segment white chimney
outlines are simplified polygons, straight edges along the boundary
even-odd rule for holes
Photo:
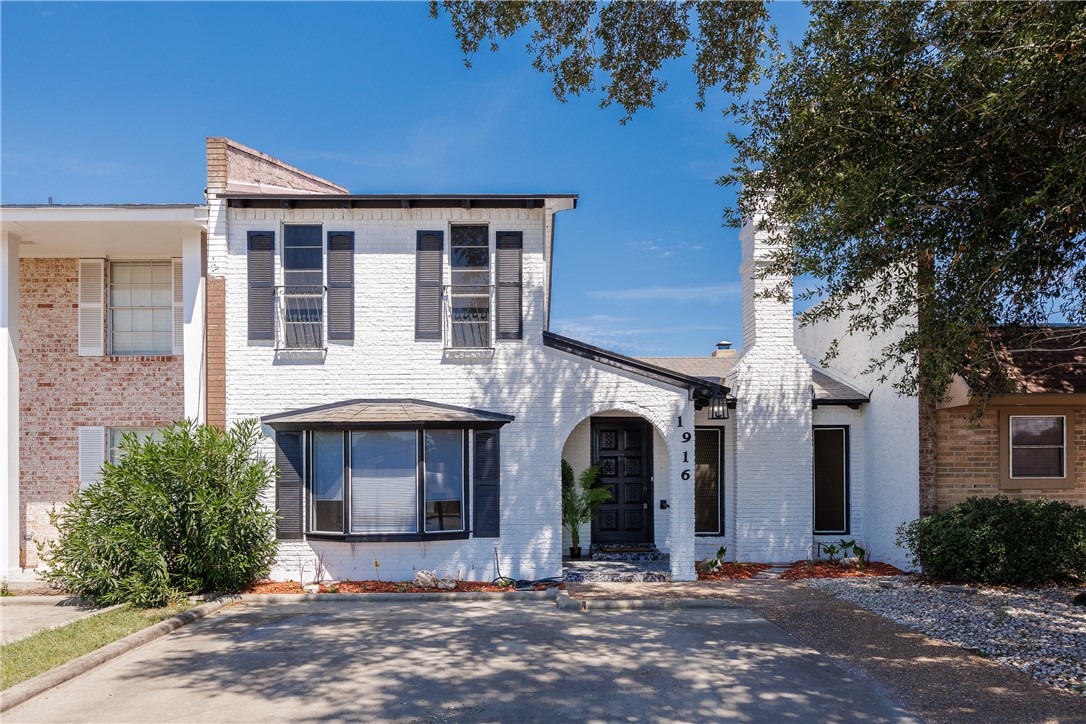
[[[742,258],[743,351],[734,373],[736,450],[735,539],[737,560],[788,562],[804,558],[812,542],[813,456],[811,370],[794,343],[792,302],[758,295],[784,281],[790,293],[792,280],[786,277],[757,278],[759,270],[765,267],[774,231],[757,228],[763,219],[760,215],[745,222],[741,230]]]

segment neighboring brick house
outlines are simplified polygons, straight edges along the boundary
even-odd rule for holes
[[[1018,394],[1001,395],[991,399],[978,419],[977,402],[971,398],[967,387],[959,378],[953,386],[947,399],[938,405],[935,415],[935,509],[942,511],[969,497],[1001,495],[1028,499],[1045,498],[1086,506],[1086,350],[1071,343],[1086,331],[1069,325],[1032,330],[1021,349],[1008,350],[997,330],[993,337],[1005,368],[1021,390]]]
[[[5,356],[4,502],[2,560],[4,575],[38,564],[38,546],[54,536],[48,512],[68,502],[77,488],[99,478],[101,463],[115,453],[118,440],[126,431],[146,435],[183,417],[203,417],[203,232],[207,212],[203,206],[181,205],[67,206],[3,206],[3,329]]]

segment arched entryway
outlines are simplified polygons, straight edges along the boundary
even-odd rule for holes
[[[668,474],[669,460],[666,442],[654,424],[642,416],[628,410],[610,409],[589,416],[580,421],[569,434],[562,449],[562,458],[569,462],[577,477],[590,465],[601,463],[600,485],[611,492],[611,501],[602,505],[595,519],[580,529],[580,545],[586,554],[593,548],[642,548],[666,553],[670,523]],[[563,550],[569,550],[570,532],[563,529]]]

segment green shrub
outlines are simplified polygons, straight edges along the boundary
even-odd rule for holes
[[[261,436],[256,421],[244,421],[228,431],[212,426],[180,421],[163,432],[161,439],[140,441],[135,435],[126,435],[121,444],[122,459],[116,464],[105,463],[101,480],[85,488],[64,509],[51,515],[60,537],[44,554],[49,567],[45,579],[102,605],[124,602],[143,607],[161,606],[184,595],[212,591],[234,591],[267,574],[277,545],[274,539],[275,513],[263,505],[259,495],[271,485],[273,469],[254,449]]]
[[[913,564],[920,566],[925,573],[944,579],[1001,584],[1032,584],[1086,577],[1086,508],[1045,500],[1026,501],[999,496],[992,498],[971,498],[945,511],[902,525],[898,530],[898,543],[909,550]]]

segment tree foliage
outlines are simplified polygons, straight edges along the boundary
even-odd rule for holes
[[[977,395],[986,396],[1012,389],[991,326],[1022,327],[1017,339],[1002,335],[1002,345],[1029,347],[1028,327],[1047,323],[1054,313],[1072,321],[1086,318],[1086,4],[1038,3],[852,3],[811,5],[811,24],[804,42],[779,63],[767,93],[746,103],[742,114],[750,133],[730,139],[737,149],[736,170],[721,181],[743,185],[739,206],[729,214],[733,225],[766,197],[770,222],[785,229],[767,272],[810,276],[817,280],[803,296],[821,300],[803,315],[804,323],[848,314],[851,333],[876,333],[904,323],[909,333],[883,350],[880,363],[904,370],[903,388],[915,389],[919,377],[937,393],[960,373]]]
[[[430,14],[437,19],[443,10],[449,17],[468,67],[484,41],[496,52],[501,40],[507,40],[525,28],[531,27],[527,48],[536,69],[552,76],[554,94],[560,101],[600,89],[601,107],[617,104],[625,111],[620,123],[627,123],[640,108],[653,107],[655,97],[668,86],[658,75],[665,62],[692,54],[699,108],[704,106],[706,91],[719,86],[736,95],[761,77],[761,61],[775,42],[764,2],[737,0],[733,2],[693,1],[610,2],[530,0],[526,2],[473,2],[469,0],[430,0]]]
[[[803,41],[777,54],[763,2],[546,3],[431,2],[431,15],[447,11],[467,59],[488,39],[492,46],[529,26],[534,66],[553,76],[558,99],[595,89],[595,76],[604,77],[601,106],[621,104],[627,120],[667,86],[658,75],[666,60],[692,55],[701,107],[709,90],[719,88],[740,102],[728,106],[746,130],[728,137],[736,152],[735,167],[720,182],[741,187],[736,205],[724,214],[732,226],[760,208],[777,242],[770,263],[761,273],[814,280],[800,295],[816,303],[801,317],[804,323],[847,315],[849,334],[873,335],[899,327],[905,336],[883,348],[872,366],[886,374],[896,368],[901,389],[915,392],[920,382],[937,393],[958,373],[981,398],[1014,389],[989,328],[1003,325],[1002,345],[1029,349],[1028,329],[1055,318],[1086,323],[1086,4],[1057,2],[809,3],[810,24]],[[1067,344],[1086,346],[1086,333],[1072,332]],[[764,75],[767,81],[757,94],[741,95]]]
[[[228,430],[183,421],[165,430],[160,440],[141,440],[131,433],[123,438],[120,449],[122,460],[104,465],[102,479],[83,490],[64,509],[52,516],[60,537],[45,556],[49,567],[45,579],[80,596],[104,604],[125,602],[144,607],[160,606],[183,595],[211,591],[233,591],[266,574],[277,547],[274,538],[275,512],[263,506],[259,495],[272,484],[272,467],[254,451],[261,434],[256,421],[245,421]]]

